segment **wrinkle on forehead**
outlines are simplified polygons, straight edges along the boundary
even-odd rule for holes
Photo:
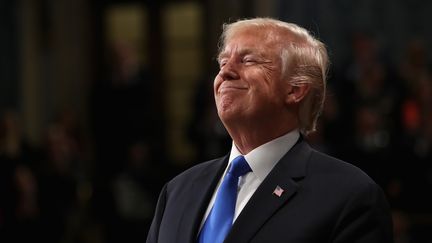
[[[275,41],[278,39],[271,37],[275,35],[270,35],[264,32],[268,32],[268,30],[265,30],[262,32],[258,32],[258,29],[249,27],[238,30],[231,34],[227,36],[218,56],[218,60],[225,57],[229,56],[233,54],[237,54],[243,56],[250,54],[257,55],[262,58],[269,58],[271,54],[275,54],[270,50],[280,50],[280,42]],[[236,40],[240,38],[244,39],[240,42]]]
[[[235,29],[226,33],[225,34],[221,45],[219,51],[221,54],[225,50],[228,43],[238,35],[246,34],[257,36],[261,36],[262,40],[268,43],[269,46],[282,48],[282,46],[286,46],[292,44],[301,46],[302,45],[306,45],[307,41],[294,33],[290,30],[279,26],[269,25],[264,26],[242,26]]]

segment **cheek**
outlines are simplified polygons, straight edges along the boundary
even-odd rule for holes
[[[261,92],[270,92],[272,93],[276,91],[281,87],[280,82],[281,82],[279,72],[273,68],[267,67],[264,67],[260,68],[259,73],[256,77],[258,77],[256,81],[258,85],[257,85]]]
[[[281,72],[279,68],[278,69],[276,65],[267,65],[262,68],[262,72],[263,72],[265,76],[267,81],[270,82],[274,83],[275,81],[279,81],[281,78]]]
[[[259,88],[259,92],[266,96],[268,100],[272,103],[276,103],[278,104],[284,101],[284,94],[286,87],[283,80],[281,79],[280,74],[276,69],[267,68],[263,70],[262,75],[262,79],[261,81],[262,83]]]

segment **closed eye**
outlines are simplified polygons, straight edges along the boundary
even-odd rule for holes
[[[219,67],[221,68],[226,65],[227,61],[223,59],[218,61],[219,63]]]
[[[243,57],[242,63],[244,63],[246,65],[252,65],[257,63],[257,60],[254,58],[249,57],[245,57],[244,59]]]

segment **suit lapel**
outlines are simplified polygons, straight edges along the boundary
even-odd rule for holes
[[[298,181],[302,179],[305,175],[307,161],[311,150],[309,146],[301,138],[298,143],[281,159],[255,192],[238,217],[225,241],[227,243],[234,243],[249,242],[266,221],[279,209],[288,202],[290,198],[294,197],[298,189]],[[283,189],[283,193],[279,197],[273,193],[278,186]]]
[[[228,155],[222,158],[208,163],[198,175],[195,179],[192,179],[191,189],[191,193],[187,195],[188,199],[181,216],[179,229],[177,235],[180,237],[177,242],[195,242],[202,219],[212,195],[219,180],[228,162]]]

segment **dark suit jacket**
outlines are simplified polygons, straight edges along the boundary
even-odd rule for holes
[[[312,149],[304,140],[300,139],[296,144],[278,163],[258,188],[234,223],[230,232],[225,240],[226,243],[241,243],[245,242],[262,243],[284,242],[291,243],[388,243],[393,242],[391,217],[389,208],[383,192],[379,186],[358,168]],[[196,242],[199,226],[214,190],[227,164],[229,155],[222,158],[202,163],[187,170],[166,184],[161,192],[153,221],[147,239],[147,243],[191,243]],[[280,186],[284,191],[280,197],[272,194],[276,186]]]

